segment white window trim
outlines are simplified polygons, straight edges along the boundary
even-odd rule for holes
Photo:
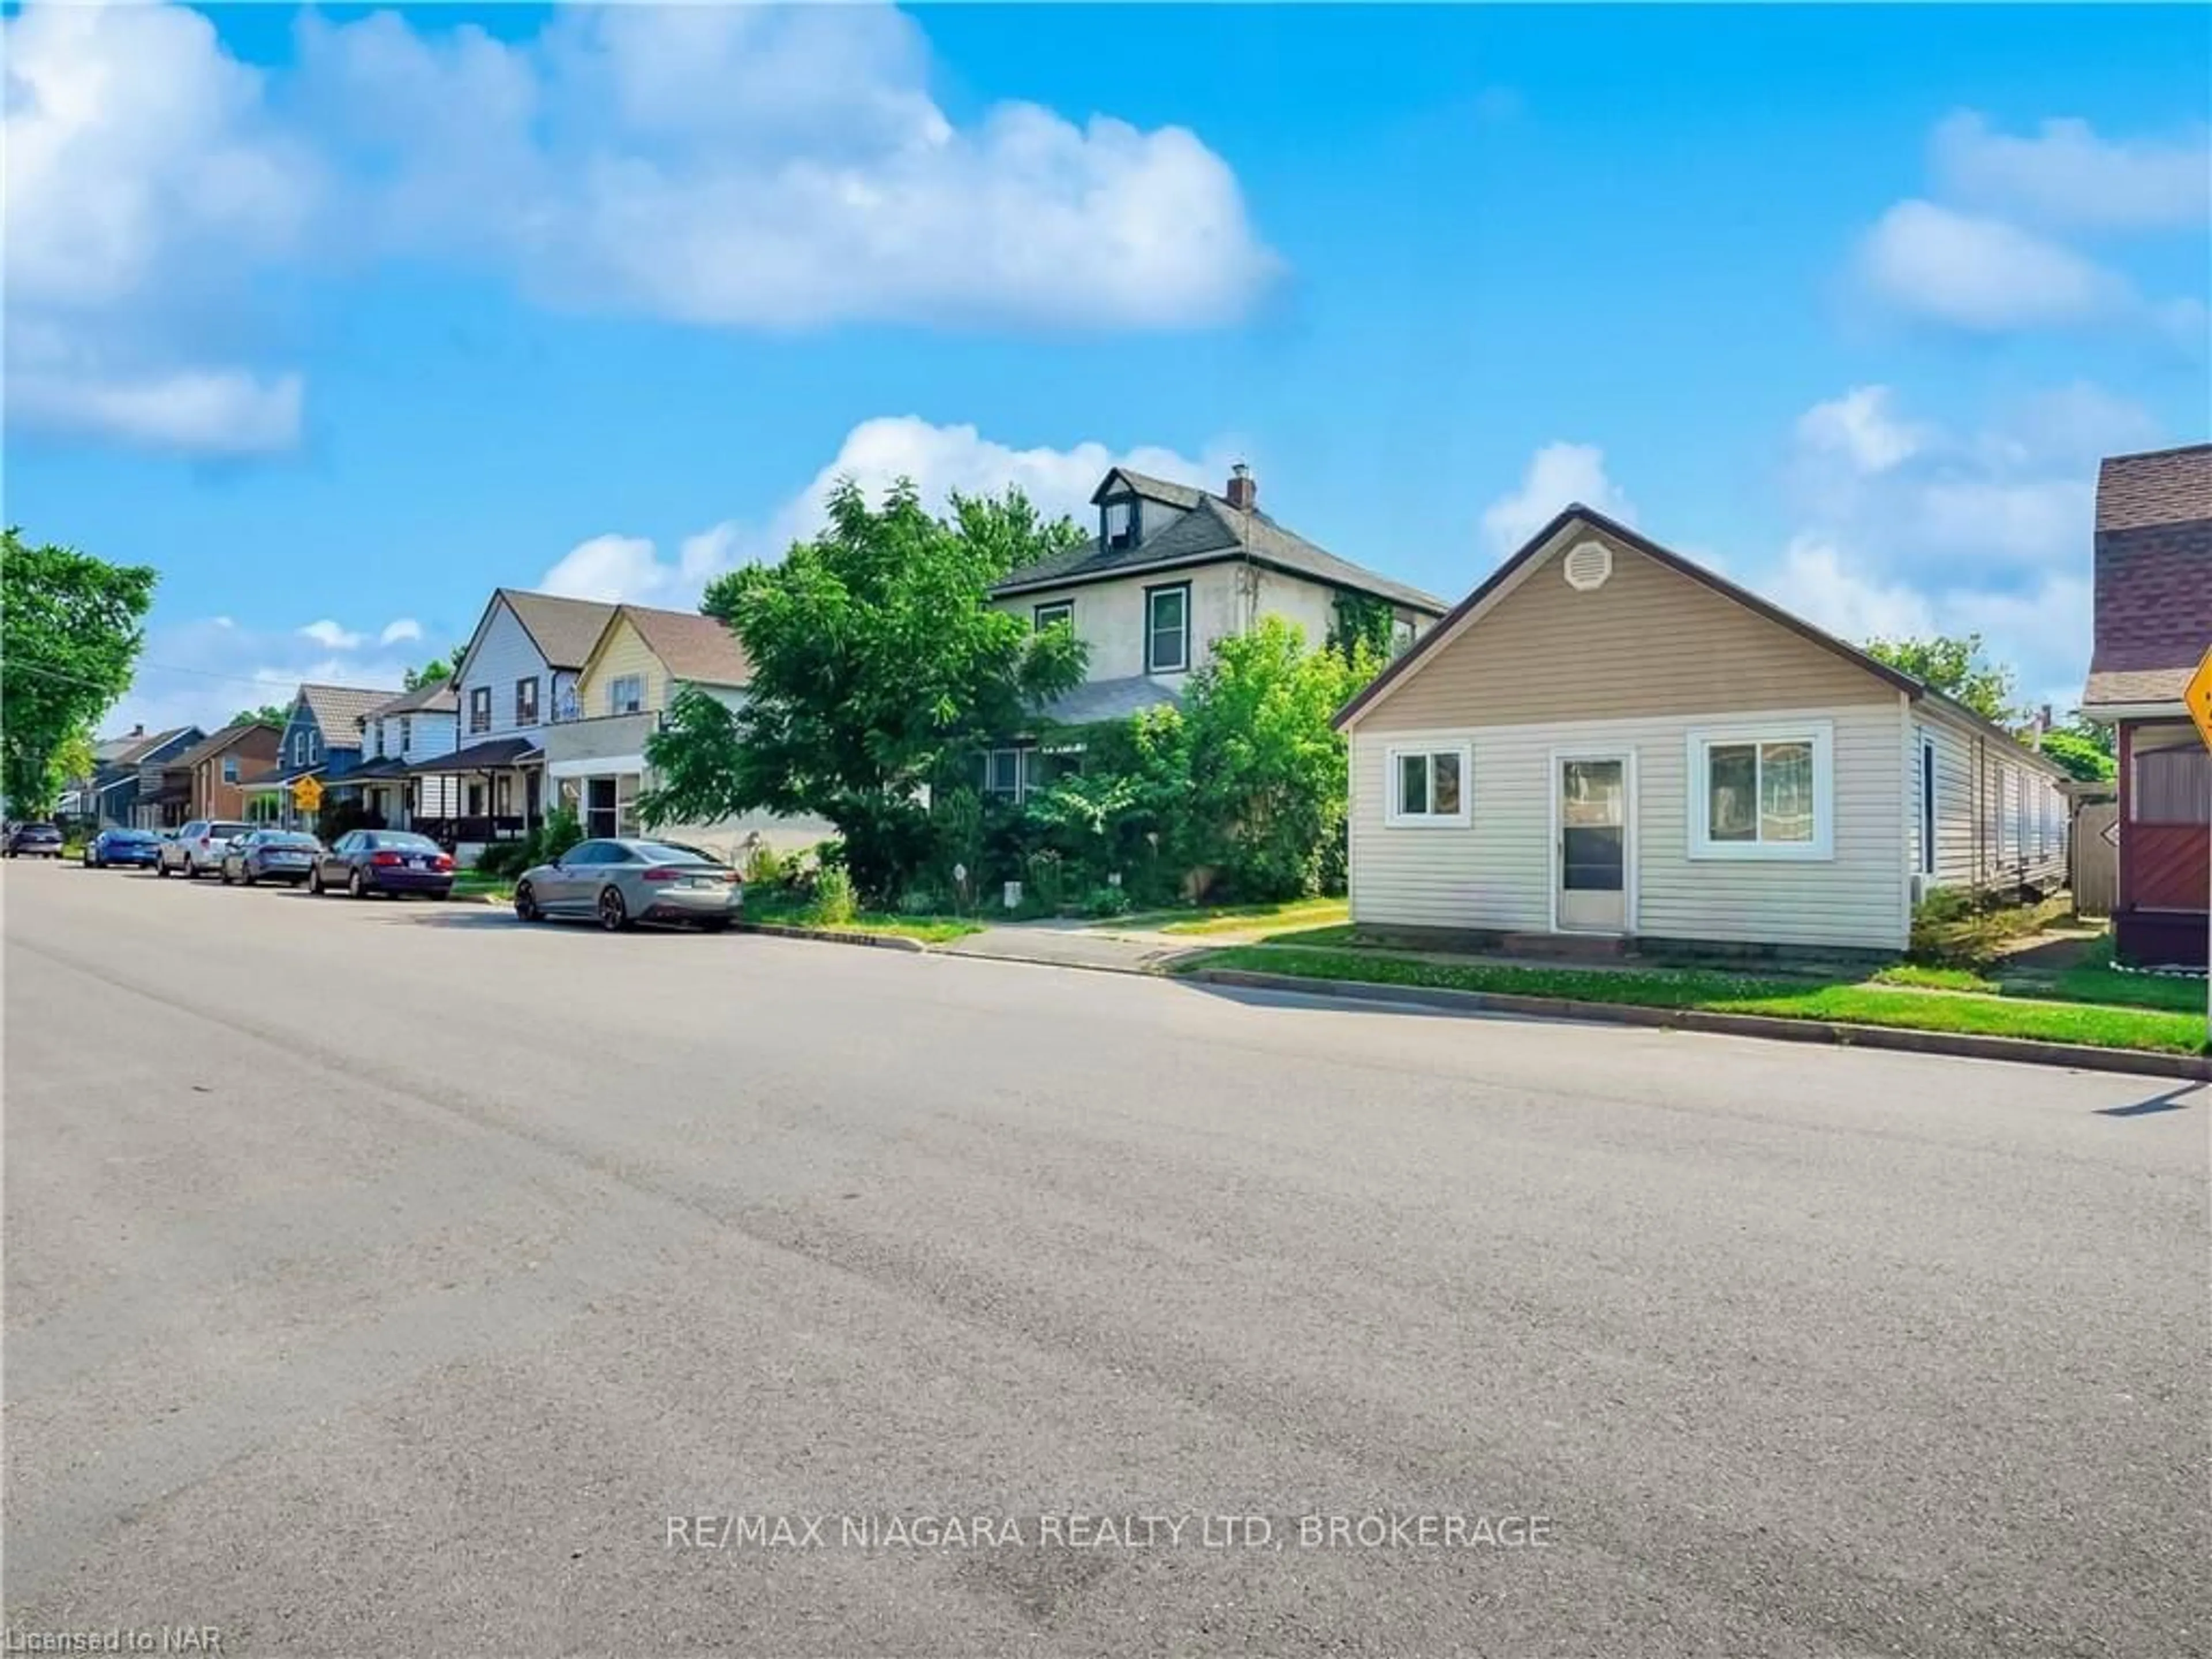
[[[1833,861],[1835,800],[1832,760],[1833,722],[1814,720],[1785,724],[1701,726],[1691,728],[1686,735],[1686,797],[1688,857],[1692,861]],[[1810,743],[1813,753],[1814,837],[1808,842],[1715,842],[1710,837],[1710,793],[1707,755],[1710,748],[1736,744]]]
[[[1155,585],[1144,590],[1144,645],[1143,658],[1146,676],[1190,672],[1194,653],[1193,586],[1188,581]],[[1172,593],[1181,601],[1180,660],[1171,665],[1156,661],[1154,646],[1159,631],[1153,620],[1156,604]]]
[[[1471,742],[1460,739],[1419,742],[1410,741],[1387,745],[1384,757],[1384,823],[1386,827],[1412,829],[1449,829],[1470,827],[1474,785]],[[1454,814],[1422,813],[1408,814],[1400,811],[1400,759],[1407,756],[1429,757],[1443,753],[1455,754],[1460,763],[1461,788],[1459,810]]]

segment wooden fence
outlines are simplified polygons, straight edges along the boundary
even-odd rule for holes
[[[2111,801],[2082,802],[2076,809],[2070,841],[2072,868],[2069,881],[2077,914],[2086,916],[2110,916],[2117,904],[2118,884],[2117,803]]]

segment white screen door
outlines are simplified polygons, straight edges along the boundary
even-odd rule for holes
[[[1558,923],[1562,931],[1620,933],[1626,931],[1627,816],[1626,761],[1621,757],[1562,759],[1559,763]]]

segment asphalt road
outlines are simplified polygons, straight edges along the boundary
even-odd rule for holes
[[[1114,1654],[2166,1656],[2209,1650],[2207,1091],[2016,1066],[1240,996],[1123,976],[775,940],[523,928],[489,908],[340,901],[12,864],[0,876],[5,929],[5,1597],[11,1643],[21,1632],[216,1626],[224,1654],[957,1656]],[[690,1520],[672,1547],[671,1517],[769,1516],[768,1537]],[[1363,1548],[1357,1517],[1395,1514],[1401,1542]],[[943,1516],[994,1518],[957,1543],[927,1541]],[[1345,1518],[1335,1547],[1307,1547],[1304,1516]],[[845,1516],[907,1540],[848,1546]]]

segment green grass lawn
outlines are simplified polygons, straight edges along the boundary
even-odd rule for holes
[[[746,921],[806,929],[887,934],[912,939],[927,944],[945,943],[982,931],[982,923],[959,918],[903,916],[866,911],[859,912],[849,920],[833,923],[823,921],[812,903],[793,901],[784,896],[748,889],[743,916]]]
[[[2014,998],[2153,1009],[2187,1014],[2202,1012],[2206,1005],[2206,988],[2202,979],[2121,972],[2111,966],[2108,943],[2087,960],[2051,975],[2007,970],[2001,963],[1986,970],[1901,964],[1878,971],[1869,977],[1876,984]]]
[[[514,883],[501,878],[483,875],[472,871],[462,871],[456,873],[453,890],[453,896],[459,897],[480,897],[504,902],[512,900],[514,890]]]
[[[2196,1054],[2206,1048],[2206,1024],[2203,1016],[2157,1009],[1969,994],[1966,988],[1947,995],[1892,983],[1823,982],[1702,970],[1626,970],[1443,963],[1380,952],[1319,948],[1276,949],[1262,945],[1225,948],[1182,965],[1179,971],[1222,967],[1296,976],[1552,998],[1593,1003],[1752,1014],[1936,1031],[2022,1037],[2109,1048]]]
[[[1197,936],[1248,932],[1271,922],[1304,927],[1343,923],[1348,930],[1348,901],[1341,897],[1292,900],[1272,904],[1201,907],[1195,909],[1147,913],[1121,919],[1111,925],[1153,928],[1169,934]]]

